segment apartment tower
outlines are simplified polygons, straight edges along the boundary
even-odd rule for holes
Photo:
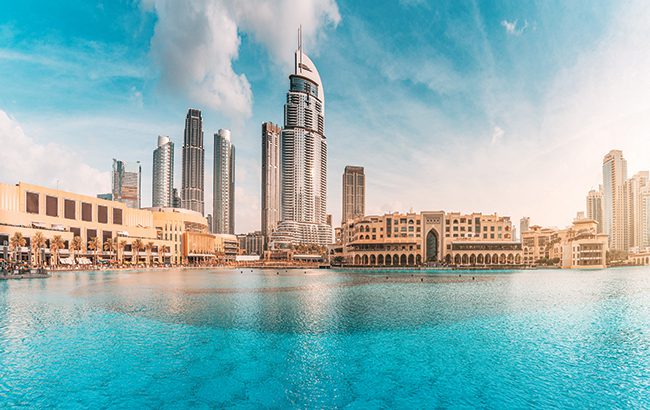
[[[183,208],[196,211],[204,215],[204,149],[202,119],[201,111],[197,109],[189,109],[185,120],[184,141],[182,156],[182,168],[181,207]]]
[[[222,234],[234,234],[234,215],[235,194],[234,190],[235,172],[235,148],[231,141],[231,130],[221,129],[214,136],[214,162],[213,185],[213,233]]]
[[[171,207],[173,204],[173,186],[174,164],[174,145],[168,136],[158,136],[158,146],[153,152],[152,194],[152,207]]]
[[[112,200],[124,203],[130,208],[141,208],[141,168],[139,160],[135,165],[130,165],[121,160],[113,159],[112,180]]]
[[[604,228],[603,232],[609,235],[609,249],[623,251],[628,250],[627,223],[627,200],[625,192],[627,176],[627,162],[623,157],[622,151],[618,150],[612,150],[603,158],[603,214]]]
[[[268,243],[271,233],[275,230],[280,219],[280,141],[281,127],[271,122],[266,122],[262,124],[262,164],[261,187],[261,232],[266,243]]]
[[[342,181],[342,223],[344,223],[351,219],[365,215],[365,181],[364,168],[359,166],[346,166],[344,170]]]

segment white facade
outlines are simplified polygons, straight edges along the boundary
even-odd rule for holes
[[[627,227],[627,211],[625,189],[627,177],[627,163],[623,156],[622,152],[618,150],[612,150],[603,158],[603,209],[604,233],[608,235],[609,239],[609,248],[613,250],[627,250],[628,246]]]
[[[174,154],[174,145],[168,136],[158,136],[158,146],[153,153],[152,193],[152,207],[172,207],[173,197]]]
[[[235,148],[231,141],[231,130],[221,129],[214,136],[214,158],[213,189],[213,232],[219,234],[234,234],[234,206],[235,200],[234,196],[235,166]]]
[[[327,224],[326,209],[327,185],[327,142],[324,133],[324,90],[317,68],[300,47],[295,54],[295,62],[294,73],[290,75],[290,87],[284,109],[284,125],[281,135],[281,208],[281,221],[271,240],[277,245],[315,244],[325,246],[331,242],[331,227]]]

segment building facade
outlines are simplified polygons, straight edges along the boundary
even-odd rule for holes
[[[174,166],[174,145],[168,136],[158,136],[158,145],[153,154],[152,191],[152,207],[172,207],[173,203],[173,188]]]
[[[624,251],[628,249],[627,218],[627,209],[625,189],[627,177],[627,162],[623,157],[621,150],[612,150],[603,158],[603,209],[604,233],[608,235],[609,239],[609,247],[613,250]]]
[[[272,236],[272,244],[276,247],[287,247],[304,244],[329,245],[332,236],[331,228],[326,222],[327,186],[327,142],[324,131],[324,117],[325,111],[324,88],[317,68],[300,46],[295,54],[294,72],[289,76],[290,86],[284,109],[284,125],[281,135],[280,177],[281,185],[281,221]]]
[[[204,146],[202,122],[202,115],[200,110],[194,109],[189,109],[186,116],[184,132],[184,140],[182,156],[182,168],[181,207],[198,212],[204,215]]]
[[[604,212],[603,207],[603,190],[601,185],[598,190],[590,190],[587,196],[586,201],[586,218],[594,220],[598,223],[598,233],[604,233],[604,223],[603,216]]]
[[[214,162],[213,185],[213,232],[219,234],[234,234],[235,200],[235,148],[231,141],[231,130],[221,129],[214,136]]]
[[[265,244],[268,243],[270,236],[275,230],[280,219],[280,143],[281,127],[270,122],[266,122],[262,124],[262,164],[261,187],[261,232],[265,239]]]
[[[650,176],[648,171],[642,171],[637,173],[626,181],[626,219],[626,228],[628,248],[638,249],[648,245],[648,227],[646,221],[647,212],[646,205],[646,200],[650,187],[649,182]]]
[[[126,162],[115,159],[113,159],[112,178],[112,200],[124,203],[130,208],[141,208],[141,167],[139,161],[134,165],[127,164]]]
[[[346,166],[344,170],[342,181],[342,223],[344,223],[350,219],[365,215],[365,179],[364,168],[359,166]]]
[[[243,255],[257,255],[262,256],[264,252],[264,237],[261,231],[256,231],[251,233],[236,235],[239,243],[239,253]]]

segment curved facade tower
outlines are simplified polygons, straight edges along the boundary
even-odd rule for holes
[[[152,204],[153,207],[172,207],[174,164],[174,145],[168,136],[158,136],[158,146],[153,153]]]
[[[284,125],[281,136],[280,150],[281,154],[280,180],[281,188],[281,220],[273,237],[274,246],[285,244],[307,244],[326,245],[331,243],[331,227],[327,224],[326,209],[327,183],[327,143],[324,131],[324,87],[315,65],[300,47],[295,54],[294,73],[289,76],[290,86],[284,109]]]

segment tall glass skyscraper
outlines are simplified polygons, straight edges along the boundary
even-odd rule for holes
[[[326,221],[327,174],[327,142],[324,132],[324,88],[315,65],[303,51],[300,43],[295,55],[294,72],[289,76],[290,86],[284,109],[284,125],[281,135],[281,221],[271,238],[274,246],[281,246],[303,244],[314,244],[324,246],[332,242],[331,228]]]
[[[141,168],[139,160],[135,165],[129,165],[124,161],[113,159],[112,182],[112,200],[125,203],[129,208],[141,208]]]
[[[365,181],[364,168],[359,166],[346,166],[344,172],[342,180],[342,222],[344,223],[349,220],[357,217],[365,215]]]
[[[235,218],[234,210],[235,202],[235,148],[231,141],[231,130],[221,129],[214,136],[214,164],[213,187],[213,232],[219,234],[234,234]]]
[[[183,153],[182,156],[182,166],[181,207],[199,212],[204,216],[204,147],[201,110],[196,109],[189,109],[185,121]]]
[[[620,150],[612,150],[603,158],[603,207],[604,233],[609,234],[609,245],[610,249],[623,251],[628,249],[627,232],[626,226],[627,204],[625,192],[625,186],[627,178],[627,163]]]
[[[152,207],[171,207],[173,202],[173,186],[174,164],[174,145],[168,136],[158,136],[158,146],[153,153],[152,193]]]
[[[266,122],[262,124],[262,164],[261,187],[261,231],[265,241],[268,243],[271,233],[275,230],[280,219],[280,141],[281,127],[271,122]]]

